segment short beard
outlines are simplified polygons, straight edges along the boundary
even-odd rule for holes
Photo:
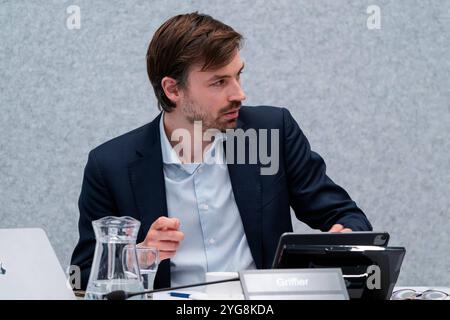
[[[188,121],[192,124],[196,121],[202,121],[202,123],[206,121],[207,116],[205,113],[201,113],[195,108],[195,104],[190,99],[186,101],[186,103],[182,105],[183,113],[184,113]]]
[[[202,112],[199,112],[195,105],[193,101],[189,99],[188,98],[186,102],[183,106],[183,113],[185,114],[186,118],[189,122],[189,123],[194,124],[195,121],[199,121],[203,124],[202,125],[203,130],[211,129],[217,127],[217,124],[210,120],[207,114]]]
[[[186,101],[182,107],[183,112],[187,120],[193,125],[195,121],[201,121],[204,132],[209,129],[216,129],[224,132],[228,129],[234,129],[236,126],[236,120],[228,120],[222,123],[216,120],[210,118],[210,116],[206,113],[199,112],[194,103],[191,99],[186,99]],[[228,111],[232,109],[240,106],[240,103],[234,104],[231,108],[229,107],[223,108],[220,113]]]

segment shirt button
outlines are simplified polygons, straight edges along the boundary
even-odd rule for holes
[[[199,207],[203,210],[208,210],[209,208],[210,207],[206,204],[203,204]]]
[[[213,238],[212,237],[209,241],[209,244],[212,245],[215,243],[215,239]]]

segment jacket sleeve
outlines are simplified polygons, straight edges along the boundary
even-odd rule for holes
[[[81,272],[81,289],[85,290],[88,282],[90,272],[95,249],[96,240],[92,224],[92,222],[105,216],[114,215],[116,211],[113,199],[110,194],[102,178],[102,175],[94,153],[95,152],[91,151],[84,172],[81,192],[78,203],[80,216],[78,224],[79,234],[79,240],[72,255],[71,264],[79,267]]]
[[[313,152],[307,139],[293,117],[287,109],[283,109],[284,135],[284,156],[289,190],[290,204],[294,211],[297,218],[315,229],[319,229],[323,231],[327,231],[335,224],[340,224],[355,231],[371,231],[372,227],[362,210],[358,208],[356,204],[344,189],[333,182],[326,174],[326,166],[324,161],[319,154]]]

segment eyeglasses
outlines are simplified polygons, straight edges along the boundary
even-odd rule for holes
[[[449,294],[445,292],[437,290],[431,289],[422,292],[411,289],[401,289],[401,290],[394,291],[392,295],[391,300],[445,300],[449,298]]]

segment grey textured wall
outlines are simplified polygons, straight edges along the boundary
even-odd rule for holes
[[[450,1],[383,1],[379,0],[343,1],[165,1],[70,0],[62,1],[4,1],[0,2],[0,137],[0,227],[42,227],[46,230],[63,266],[67,265],[77,238],[77,200],[88,151],[102,142],[150,121],[157,113],[155,100],[146,76],[145,59],[146,48],[153,33],[160,24],[172,15],[197,10],[210,14],[239,30],[247,38],[242,54],[247,66],[242,80],[250,105],[266,104],[289,107],[309,138],[313,148],[325,158],[330,176],[345,188],[367,214],[376,229],[390,231],[393,245],[404,245],[408,251],[399,285],[450,285],[449,231],[450,109],[449,39]],[[366,7],[376,3],[381,9],[381,30],[368,30]],[[81,10],[81,29],[68,30],[66,7],[77,4]],[[304,225],[297,223],[295,229],[310,232]]]

